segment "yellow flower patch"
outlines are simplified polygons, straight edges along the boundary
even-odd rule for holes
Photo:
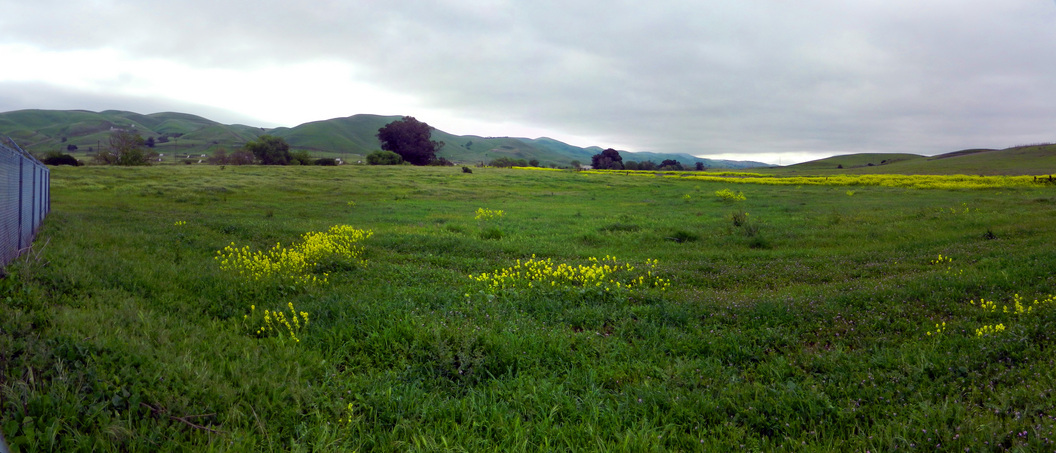
[[[511,289],[523,289],[594,288],[608,292],[615,291],[634,291],[644,288],[657,288],[663,291],[670,287],[670,281],[652,273],[658,262],[654,260],[646,260],[644,269],[639,270],[628,263],[619,263],[615,257],[607,256],[601,259],[592,257],[588,259],[589,264],[576,265],[564,263],[555,263],[552,259],[538,260],[534,255],[527,261],[518,260],[516,265],[490,273],[482,273],[478,275],[468,275],[471,279],[484,285],[486,292],[496,293]]]
[[[239,248],[233,243],[218,252],[215,258],[219,263],[222,270],[234,273],[247,281],[258,282],[278,280],[302,286],[327,283],[328,274],[324,273],[317,275],[313,273],[320,267],[337,262],[352,262],[358,259],[363,249],[356,244],[370,237],[373,233],[368,230],[361,230],[345,225],[337,225],[324,232],[310,232],[303,235],[301,243],[287,248],[278,244],[266,251],[253,251],[247,246]]]

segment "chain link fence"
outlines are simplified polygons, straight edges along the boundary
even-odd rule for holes
[[[50,209],[50,172],[47,167],[8,138],[6,144],[0,141],[0,270],[22,253],[28,250],[39,227]]]

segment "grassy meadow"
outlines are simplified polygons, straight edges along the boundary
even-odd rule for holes
[[[1056,298],[1056,187],[1049,185],[953,189],[864,186],[742,184],[668,177],[524,170],[392,167],[241,167],[183,166],[125,168],[53,167],[52,208],[32,252],[10,265],[0,284],[0,429],[13,451],[711,451],[1051,451],[1056,449]],[[347,240],[348,252],[312,262],[307,234],[341,225],[369,233]],[[229,247],[263,253],[243,261],[219,253]],[[304,266],[283,268],[269,249]]]

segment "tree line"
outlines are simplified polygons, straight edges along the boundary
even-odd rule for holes
[[[647,160],[638,162],[634,161],[630,161],[624,162],[622,157],[617,150],[610,148],[592,156],[591,167],[595,169],[634,170],[640,170],[651,171],[655,170],[668,171],[680,171],[689,170],[680,162],[673,159],[665,159],[659,164]],[[695,162],[693,169],[696,171],[704,171],[707,169],[702,162]]]
[[[382,127],[376,133],[381,149],[366,155],[367,163],[371,165],[454,165],[450,161],[437,155],[446,144],[442,141],[433,140],[431,135],[434,128],[410,116],[405,116]],[[307,151],[291,151],[291,146],[281,137],[265,134],[230,152],[222,147],[203,159],[209,163],[221,165],[336,165],[338,160],[331,158],[313,159]],[[169,137],[163,136],[157,141],[152,137],[145,139],[136,132],[118,130],[110,133],[108,149],[96,151],[92,163],[108,165],[148,165],[159,160],[159,156],[154,150],[155,144],[167,142]],[[680,162],[669,159],[657,164],[650,161],[624,161],[619,152],[610,148],[592,156],[591,167],[597,169],[640,170],[686,170]],[[504,156],[494,160],[488,165],[501,167],[520,166],[539,167],[539,160],[516,159]],[[79,165],[77,158],[54,151],[43,158],[45,165]],[[695,169],[699,171],[706,170],[701,162],[696,162]],[[73,145],[68,145],[66,149],[72,152],[78,148]],[[573,167],[579,167],[579,161],[573,161]]]

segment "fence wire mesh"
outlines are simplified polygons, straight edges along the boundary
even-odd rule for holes
[[[46,166],[31,155],[20,148],[8,138],[9,144],[0,143],[0,268],[8,264],[31,246],[34,237],[50,208],[50,171]]]

